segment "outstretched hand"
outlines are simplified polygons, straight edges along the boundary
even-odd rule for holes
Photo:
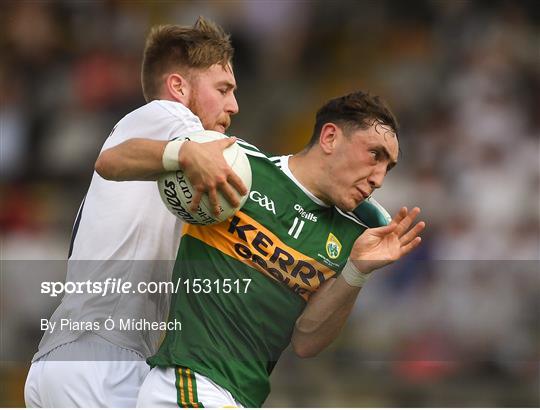
[[[237,207],[240,202],[239,194],[243,196],[247,193],[247,189],[240,178],[232,169],[225,160],[223,156],[223,151],[235,142],[237,138],[231,137],[204,143],[197,143],[193,141],[186,141],[180,150],[179,159],[179,164],[190,181],[196,192],[191,204],[191,211],[196,211],[199,206],[203,194],[207,194],[213,211],[214,215],[218,215],[220,210],[217,191],[219,190],[232,207]]]
[[[409,253],[420,244],[421,239],[418,235],[422,232],[425,227],[425,222],[421,221],[417,223],[411,228],[413,222],[421,211],[416,207],[409,212],[404,206],[393,218],[389,225],[377,228],[368,229],[358,238],[354,244],[349,258],[362,273],[369,273],[374,270],[389,264]]]

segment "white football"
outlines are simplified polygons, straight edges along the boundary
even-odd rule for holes
[[[162,174],[157,181],[160,196],[169,211],[187,223],[199,225],[208,225],[222,222],[231,216],[244,205],[248,195],[241,197],[239,206],[234,209],[218,190],[218,199],[220,207],[220,212],[218,216],[213,215],[207,194],[203,195],[198,209],[194,213],[190,209],[191,202],[196,192],[182,170]],[[251,188],[252,176],[250,164],[246,154],[238,144],[234,143],[223,151],[224,158],[234,171],[242,180],[249,192]],[[227,137],[216,131],[207,130],[191,133],[186,139],[200,143],[208,142]]]

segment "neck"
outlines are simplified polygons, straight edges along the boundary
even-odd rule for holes
[[[321,185],[321,181],[325,181],[324,176],[325,171],[320,158],[318,158],[314,150],[304,150],[290,157],[288,163],[290,171],[299,182],[316,197],[325,203],[329,205],[330,203],[327,197],[323,193]]]

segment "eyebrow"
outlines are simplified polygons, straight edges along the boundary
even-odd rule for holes
[[[229,89],[233,89],[235,92],[238,88],[237,85],[234,84],[226,80],[222,81],[220,81],[216,84],[219,88],[219,86],[226,86],[228,90]]]
[[[395,161],[391,160],[391,158],[390,154],[386,148],[387,147],[381,146],[383,145],[379,145],[373,148],[373,149],[377,150],[380,154],[382,154],[385,159],[389,161],[389,163],[387,167],[387,172],[388,172],[397,165],[397,161]]]

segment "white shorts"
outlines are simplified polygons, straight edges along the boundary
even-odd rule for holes
[[[24,392],[26,407],[134,407],[141,384],[150,369],[141,355],[136,352],[117,346],[94,334],[85,334],[75,341],[60,346],[45,355],[31,365],[27,378]],[[78,358],[83,357],[89,360],[70,360],[74,357]],[[114,359],[114,361],[102,359],[105,357]]]
[[[166,407],[172,408],[183,407],[203,407],[220,408],[227,407],[231,408],[236,407],[241,408],[243,405],[236,401],[230,393],[225,389],[216,384],[208,378],[192,371],[188,368],[179,366],[175,367],[161,368],[157,367],[153,368],[147,376],[140,390],[137,402],[137,407],[149,408]]]

